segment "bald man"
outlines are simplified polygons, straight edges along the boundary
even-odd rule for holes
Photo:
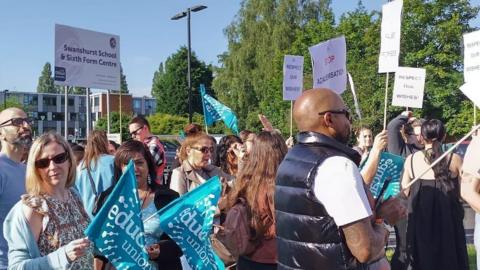
[[[21,159],[29,149],[32,141],[30,121],[28,119],[26,114],[23,110],[16,108],[9,108],[0,112],[0,141],[1,145],[0,158],[0,229],[2,233],[0,235],[0,269],[7,269],[8,263],[7,255],[8,251],[8,247],[3,235],[3,226],[4,218],[16,202],[20,201],[20,195],[25,194],[25,176],[26,168],[25,164],[21,163]]]
[[[297,126],[300,132],[297,136],[298,143],[288,153],[277,171],[275,198],[277,243],[278,249],[278,269],[366,269],[367,265],[384,258],[384,249],[388,233],[383,224],[376,224],[372,217],[373,213],[357,166],[361,158],[357,152],[346,145],[350,136],[350,114],[340,96],[328,89],[311,89],[304,92],[295,103],[293,114]]]

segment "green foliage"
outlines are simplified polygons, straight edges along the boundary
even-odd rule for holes
[[[173,115],[160,113],[155,114],[147,117],[151,128],[151,133],[159,135],[171,134],[176,135],[180,133],[188,123],[188,117],[186,116]],[[208,134],[233,134],[222,122],[218,122],[213,126],[208,128]],[[205,132],[205,128],[203,115],[194,113],[192,118],[193,122],[203,126]]]
[[[21,110],[25,110],[25,109],[23,105],[18,99],[19,98],[13,97],[7,97],[7,98],[4,103],[0,105],[1,107],[0,111],[4,109],[13,107],[23,109]]]
[[[130,139],[130,136],[128,128],[128,124],[132,118],[131,114],[122,113],[122,130],[121,134],[122,140],[123,141]],[[113,133],[120,133],[120,116],[119,112],[111,112],[110,115],[110,132]],[[106,116],[101,118],[96,122],[95,129],[97,129],[107,131],[107,118]]]
[[[38,93],[58,93],[61,88],[54,85],[54,80],[52,76],[51,64],[48,61],[44,66],[38,81],[37,90]]]
[[[152,85],[152,94],[157,100],[157,112],[175,115],[188,114],[188,85],[187,76],[188,64],[187,57],[188,51],[186,47],[181,47],[176,53],[172,55],[166,60],[165,65],[161,63],[158,70],[155,72]],[[207,89],[207,93],[211,95],[211,83],[213,78],[212,71],[212,67],[208,66],[203,62],[198,60],[194,53],[191,54],[191,71],[192,93],[192,108],[193,112],[202,113],[201,98],[199,94],[199,85],[204,84]]]
[[[120,85],[120,89],[121,93],[129,93],[128,85],[126,79],[126,75],[124,75],[123,70],[123,69],[121,66],[120,73],[121,78]]]
[[[343,14],[336,25],[329,1],[259,0],[244,0],[236,18],[225,30],[229,44],[228,51],[219,56],[221,67],[217,68],[213,87],[220,101],[233,109],[240,120],[240,129],[259,129],[259,123],[256,115],[261,112],[269,117],[274,126],[286,134],[289,126],[289,102],[282,101],[283,57],[287,54],[304,56],[304,89],[312,88],[312,71],[309,47],[336,36],[345,35],[347,46],[347,68],[353,78],[363,117],[361,122],[356,119],[354,126],[369,126],[377,131],[382,128],[385,84],[385,74],[378,74],[378,56],[380,45],[380,35],[381,15],[378,11],[368,12],[360,0],[355,10]],[[457,90],[463,81],[462,68],[462,34],[474,30],[469,24],[470,20],[478,15],[479,7],[473,7],[468,0],[450,1],[404,0],[401,45],[400,66],[423,67],[427,69],[427,74],[423,110],[415,110],[415,114],[427,118],[438,118],[445,122],[450,135],[457,136],[464,134],[472,124],[472,104]],[[391,106],[391,97],[393,89],[394,75],[390,73],[390,78],[387,119],[391,119],[405,109]],[[350,90],[342,95],[349,108],[354,109],[353,100]]]

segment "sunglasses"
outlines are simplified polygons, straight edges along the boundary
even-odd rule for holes
[[[29,124],[27,125],[31,125],[33,124],[33,120],[29,118],[14,118],[10,119],[1,123],[0,122],[0,127],[11,126],[15,126],[19,127],[23,125],[25,123]]]
[[[200,148],[192,147],[191,148],[201,152],[204,154],[207,154],[208,152],[213,153],[214,149],[214,147],[207,147],[205,146]]]
[[[129,133],[131,134],[130,135],[132,138],[135,137],[140,130],[143,129],[144,126],[142,126],[140,127],[134,131]]]
[[[344,114],[347,119],[351,122],[352,120],[351,115],[349,111],[345,109],[340,109],[342,110],[329,110],[317,113],[319,114],[317,115],[323,115],[327,113],[338,114]]]
[[[35,161],[35,167],[39,169],[41,169],[45,168],[49,166],[51,161],[52,161],[56,164],[61,164],[65,162],[65,161],[69,159],[69,156],[67,152],[65,152],[55,156],[52,158],[48,158],[40,159]]]

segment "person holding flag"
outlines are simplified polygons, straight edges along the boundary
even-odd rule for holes
[[[142,142],[131,140],[123,144],[116,152],[114,162],[114,181],[118,182],[120,178],[127,168],[128,161],[132,160],[135,165],[134,171],[137,183],[137,190],[140,202],[141,219],[145,220],[172,201],[179,197],[178,193],[170,189],[160,185],[153,180],[156,176],[156,169],[153,157]],[[145,247],[152,265],[156,267],[159,266],[163,269],[182,269],[180,261],[181,251],[177,244],[168,237],[160,228],[158,219],[151,219],[143,224],[145,239]],[[97,208],[99,208],[105,204],[107,197],[111,194],[115,187],[115,185],[101,193]],[[109,259],[97,255],[96,260],[98,266],[108,263]]]

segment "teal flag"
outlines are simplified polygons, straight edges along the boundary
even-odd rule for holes
[[[382,152],[376,174],[371,184],[370,190],[372,194],[375,199],[382,197],[384,201],[391,197],[398,195],[400,191],[400,179],[402,174],[404,162],[404,158],[403,157],[386,152]]]
[[[216,210],[222,187],[219,177],[215,176],[200,186],[178,198],[147,219],[155,218],[160,220],[160,228],[174,240],[181,249],[191,268],[197,270],[206,270],[223,269],[225,268],[223,263],[213,250],[211,244],[209,236],[211,235],[213,219]]]
[[[201,95],[205,121],[206,125],[209,126],[213,125],[213,123],[217,121],[222,120],[228,128],[232,130],[236,134],[238,134],[238,123],[237,118],[233,111],[228,107],[218,101],[206,93],[205,86],[202,84],[200,84],[200,91]]]
[[[130,161],[124,174],[123,174],[104,204],[87,228],[86,227],[85,233],[94,244],[95,248],[111,262],[118,270],[129,269],[154,269],[150,264],[148,255],[145,250],[144,228],[141,216],[141,209],[140,202],[137,190],[137,183],[135,175],[133,162]]]

